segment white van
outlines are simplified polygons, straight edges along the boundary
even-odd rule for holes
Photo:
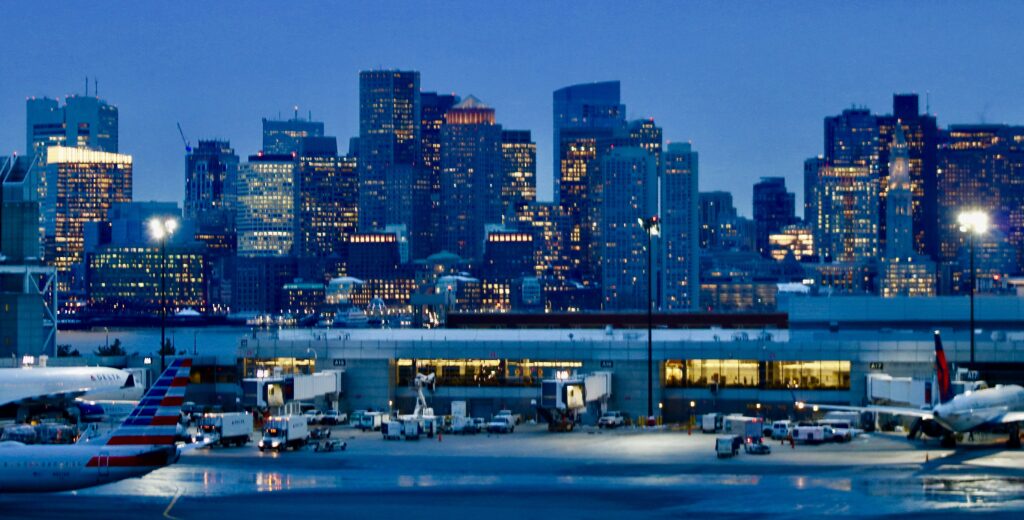
[[[830,426],[824,425],[804,425],[802,424],[792,429],[792,434],[794,441],[806,444],[817,444],[834,440],[834,431]]]
[[[792,427],[793,429],[792,421],[788,420],[780,420],[772,423],[771,430],[772,434],[771,435],[773,439],[785,439],[789,437]]]

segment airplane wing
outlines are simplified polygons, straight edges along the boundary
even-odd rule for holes
[[[13,405],[28,405],[48,403],[69,403],[82,396],[87,393],[89,389],[70,389],[63,392],[59,392],[40,395],[6,395],[0,406]]]
[[[890,406],[879,406],[875,405],[869,406],[850,406],[822,404],[807,404],[807,406],[812,406],[824,410],[848,411],[882,413],[905,416],[916,417],[924,419],[932,419],[934,414],[929,410]]]

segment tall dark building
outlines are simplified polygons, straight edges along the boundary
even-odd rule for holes
[[[118,133],[119,119],[118,108],[95,96],[89,96],[87,92],[84,96],[74,95],[67,97],[63,106],[56,100],[48,98],[30,98],[26,101],[27,123],[26,148],[29,154],[38,156],[45,159],[45,149],[51,146],[63,146],[73,148],[83,148],[114,153],[118,152]]]
[[[698,203],[698,156],[689,143],[669,143],[664,153],[660,189],[662,264],[662,308],[666,310],[697,309],[699,300],[699,262]]]
[[[417,208],[428,203],[430,210],[428,218],[419,218],[413,225],[413,248],[411,252],[412,258],[423,258],[440,250],[439,240],[441,225],[441,129],[444,123],[445,114],[460,101],[459,96],[452,94],[448,95],[431,92],[421,92],[421,125],[420,129],[422,158],[421,167],[426,171],[420,177],[420,182],[424,184],[428,200],[424,200],[424,187],[418,186]]]
[[[206,221],[223,222],[226,226],[228,220],[233,221],[235,190],[234,183],[237,178],[239,159],[228,141],[214,140],[200,140],[197,146],[189,151],[186,158],[184,214],[185,218]]]
[[[966,241],[957,221],[958,213],[966,209],[981,209],[988,213],[992,223],[1015,249],[1018,268],[1024,267],[1024,127],[1003,125],[953,125],[944,131],[938,157],[939,165],[938,203],[939,211],[940,251],[939,261],[948,262],[957,260]]]
[[[803,182],[804,195],[803,206],[803,219],[805,224],[812,227],[816,225],[814,221],[817,214],[817,210],[815,205],[816,195],[816,186],[819,172],[825,163],[823,156],[809,158],[804,161]]]
[[[753,188],[753,215],[756,229],[755,246],[760,255],[770,257],[769,235],[780,232],[785,226],[795,223],[795,194],[786,190],[785,179],[781,177],[762,177],[761,181],[755,184]]]
[[[553,141],[555,154],[553,158],[554,194],[557,202],[561,202],[560,197],[564,194],[561,185],[564,170],[563,162],[571,145],[563,142],[561,134],[563,129],[578,128],[621,128],[625,123],[625,108],[620,99],[620,84],[617,80],[575,85],[562,88],[553,92]]]
[[[362,231],[380,230],[389,224],[404,224],[408,226],[419,216],[418,211],[430,208],[415,208],[414,197],[422,156],[420,136],[421,114],[419,73],[415,71],[376,70],[360,72],[360,81],[359,190],[359,226]]]
[[[501,194],[501,180],[503,157],[501,144],[502,130],[500,125],[495,124],[495,111],[470,95],[447,113],[446,122],[442,129],[442,170],[441,211],[442,215],[441,244],[443,249],[466,258],[480,258],[484,240],[485,225],[500,223],[502,215]]]
[[[343,255],[346,250],[349,237],[357,231],[358,217],[358,178],[356,160],[350,157],[338,155],[336,137],[308,137],[301,140],[298,161],[298,231],[297,235],[299,254],[305,257],[323,257]]]
[[[324,137],[324,123],[300,118],[296,109],[294,117],[288,120],[269,120],[265,118],[262,120],[263,128],[263,140],[262,148],[264,153],[275,155],[298,154],[302,139],[309,137]]]

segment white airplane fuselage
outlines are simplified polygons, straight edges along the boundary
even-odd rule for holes
[[[177,460],[178,450],[173,446],[129,446],[85,445],[35,446],[6,442],[0,444],[0,493],[37,492],[50,492],[72,490],[100,485],[132,477],[142,476]]]
[[[104,367],[32,367],[30,368],[8,368],[0,369],[0,406],[10,403],[45,400],[60,397],[74,398],[80,396],[95,399],[138,399],[141,395],[142,387],[134,382],[129,372],[119,369]],[[131,384],[126,388],[130,380]]]
[[[949,430],[955,432],[968,432],[991,423],[996,419],[1010,412],[1024,412],[1024,388],[1017,385],[1006,385],[969,392],[955,396],[952,400],[938,405],[932,410],[933,420]]]

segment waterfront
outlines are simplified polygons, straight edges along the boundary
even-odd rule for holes
[[[73,350],[77,349],[83,356],[93,354],[97,348],[118,340],[129,355],[134,354],[144,355],[157,353],[160,340],[160,329],[156,327],[116,327],[104,328],[100,327],[87,330],[58,331],[57,345],[67,345]],[[169,327],[166,332],[166,336],[178,351],[205,356],[234,356],[237,351],[239,338],[253,333],[253,328],[244,326],[211,326],[207,327]]]

